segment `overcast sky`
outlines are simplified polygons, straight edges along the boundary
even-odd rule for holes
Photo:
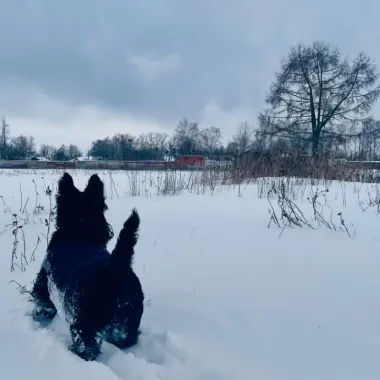
[[[320,0],[316,1],[298,0],[90,0],[1,0],[0,66],[0,113],[10,121],[12,135],[23,134],[35,136],[37,144],[46,143],[56,144],[73,142],[83,148],[90,146],[92,140],[119,132],[135,134],[151,131],[172,131],[179,119],[185,116],[200,123],[200,127],[219,126],[225,138],[230,138],[240,120],[256,123],[257,112],[264,106],[263,100],[282,58],[287,55],[290,46],[315,40],[324,40],[338,46],[343,54],[348,54],[351,59],[362,50],[380,65],[380,31],[379,24],[380,2],[373,0]],[[380,118],[380,103],[373,111],[374,116]]]

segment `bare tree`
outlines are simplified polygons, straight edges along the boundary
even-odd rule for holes
[[[172,138],[172,144],[175,149],[181,154],[189,155],[196,153],[199,147],[200,132],[197,122],[190,122],[187,118],[183,118],[178,124],[175,130],[175,132]]]
[[[220,129],[220,128],[212,126],[212,127],[205,129],[200,132],[200,142],[202,150],[210,157],[214,156],[215,153],[217,149],[219,149],[222,145],[222,135]]]
[[[367,117],[380,93],[380,86],[375,86],[378,78],[376,66],[369,57],[361,53],[350,63],[346,57],[343,61],[337,48],[322,42],[315,42],[310,46],[300,45],[296,47],[292,47],[288,56],[281,64],[281,72],[276,74],[276,79],[265,99],[270,108],[259,114],[261,133],[295,139],[310,141],[313,157],[319,152],[321,140],[342,136],[342,132],[338,132],[338,127],[343,127],[347,134],[351,133],[350,128]]]
[[[35,154],[35,144],[33,136],[28,136],[20,135],[11,139],[9,146],[7,146],[8,153],[9,159],[22,159],[29,158]]]
[[[5,117],[3,117],[1,123],[0,143],[0,159],[6,159],[7,155],[7,151],[9,138],[9,125],[6,121]]]
[[[226,148],[226,154],[228,155],[237,156],[239,152],[238,145],[235,141],[232,140],[228,142]]]
[[[133,153],[133,151],[134,137],[128,134],[124,134],[118,133],[117,134],[113,136],[111,140],[115,157],[118,160],[127,160],[132,159]]]
[[[161,158],[163,156],[165,152],[168,148],[168,144],[169,136],[167,133],[153,133],[153,140],[155,144],[155,149],[156,147],[159,151],[160,155]]]
[[[249,150],[253,142],[253,129],[247,122],[243,122],[238,125],[237,130],[232,139],[232,146],[230,143],[230,147],[234,147],[235,150],[236,148],[236,153],[239,154]]]
[[[366,160],[373,160],[377,158],[378,154],[378,149],[380,137],[380,121],[375,120],[372,118],[368,118],[370,119],[363,121],[361,130],[358,135],[359,149],[359,158]]]
[[[135,140],[135,147],[138,152],[139,157],[143,158],[156,159],[163,159],[165,152],[168,148],[168,143],[169,135],[166,133],[159,133],[151,132],[146,134],[140,134]]]
[[[53,146],[45,144],[41,144],[39,151],[40,156],[50,159],[53,157],[54,151],[57,149]]]

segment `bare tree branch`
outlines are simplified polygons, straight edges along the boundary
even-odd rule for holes
[[[326,137],[345,133],[339,132],[344,124],[349,131],[354,125],[367,119],[369,113],[380,94],[380,86],[376,85],[378,78],[376,66],[369,57],[362,53],[350,63],[347,58],[342,59],[337,48],[322,42],[315,42],[310,46],[301,45],[291,48],[288,57],[282,61],[281,68],[265,99],[270,108],[260,113],[260,134],[290,138],[308,139],[311,144],[313,156],[318,153],[320,146],[319,142]]]

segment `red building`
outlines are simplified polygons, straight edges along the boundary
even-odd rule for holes
[[[181,166],[193,166],[202,165],[205,163],[205,159],[203,156],[197,155],[187,155],[185,156],[179,156],[176,161],[176,165]]]

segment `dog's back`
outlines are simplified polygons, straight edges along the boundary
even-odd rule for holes
[[[35,284],[33,291],[36,300],[35,320],[41,315],[52,319],[56,312],[69,322],[73,343],[71,350],[86,360],[92,360],[99,354],[102,337],[120,347],[127,347],[136,343],[143,310],[144,297],[140,281],[131,268],[140,220],[136,210],[133,211],[119,235],[115,248],[111,255],[106,249],[106,244],[112,236],[110,227],[104,217],[105,206],[103,184],[97,176],[92,176],[84,192],[80,192],[75,188],[71,177],[65,173],[60,182],[57,200],[57,229],[52,236],[44,262]]]

